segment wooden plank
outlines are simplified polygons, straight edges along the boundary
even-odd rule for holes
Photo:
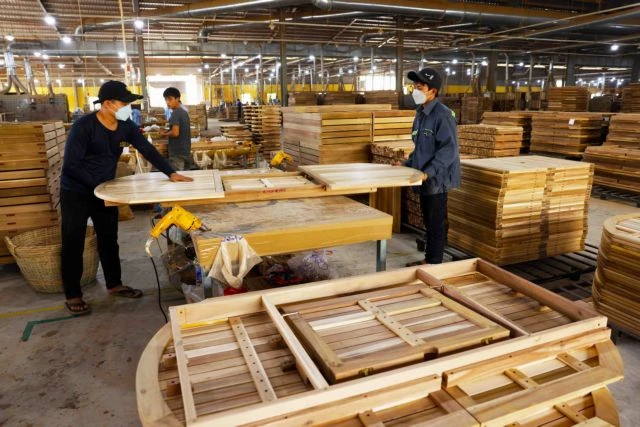
[[[176,357],[177,368],[181,379],[180,383],[180,387],[185,415],[187,424],[193,423],[197,421],[196,409],[190,382],[188,380],[189,376],[186,357],[184,351],[184,346],[181,334],[181,329],[179,321],[179,312],[185,308],[175,307],[170,307],[171,329]]]
[[[234,317],[229,319],[231,327],[241,351],[246,364],[248,367],[255,386],[263,402],[272,401],[277,399],[274,389],[256,352],[251,339],[247,333],[242,321],[239,317]]]
[[[368,300],[361,300],[357,302],[363,309],[373,314],[377,320],[399,337],[413,347],[425,344],[425,341],[418,337],[410,330],[391,317],[385,310],[381,310]]]

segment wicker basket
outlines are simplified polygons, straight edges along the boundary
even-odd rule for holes
[[[59,226],[54,226],[29,231],[17,235],[12,238],[5,237],[6,244],[11,254],[15,259],[24,277],[35,291],[46,293],[59,293],[64,291],[62,282],[61,269],[61,238]],[[81,287],[95,281],[98,265],[97,241],[93,227],[87,225],[83,257],[83,274],[81,280]]]

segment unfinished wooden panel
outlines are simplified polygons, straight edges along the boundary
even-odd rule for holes
[[[509,336],[509,331],[423,284],[333,298],[315,302],[291,304],[280,306],[291,326],[331,383],[360,376],[364,376],[405,364],[419,362],[428,357],[433,357],[482,345]]]
[[[180,336],[176,337],[176,326],[173,333],[174,345],[167,346],[163,353],[159,370],[159,379],[164,401],[179,421],[189,423],[197,421],[198,417],[234,408],[268,402],[312,389],[303,380],[295,366],[295,359],[284,343],[281,336],[266,314],[257,314],[226,318],[222,318],[217,322],[178,328]]]
[[[220,176],[217,170],[202,170],[200,171],[183,171],[183,175],[193,178],[193,182],[171,182],[164,173],[158,172],[139,174],[119,178],[104,183],[97,186],[94,192],[97,197],[109,202],[119,204],[138,204],[172,202],[197,199],[202,200],[220,198],[225,197]]]
[[[640,335],[640,215],[636,213],[609,218],[604,224],[598,256],[598,265],[592,288],[594,304],[598,311],[608,316],[612,323],[628,330],[636,335]]]
[[[446,391],[476,419],[486,426],[501,426],[526,419],[533,420],[546,415],[551,408],[576,423],[584,421],[596,415],[591,412],[581,413],[581,408],[571,406],[574,401],[602,389],[611,383],[620,380],[623,376],[620,356],[612,341],[596,332],[567,341],[564,347],[559,343],[515,353],[493,360],[479,363],[451,372],[445,372]]]
[[[329,189],[336,190],[348,188],[379,188],[407,186],[420,184],[422,181],[422,172],[406,167],[377,164],[351,164],[349,165],[323,165],[305,166],[298,168],[303,172],[316,181],[326,185]]]
[[[440,377],[435,376],[416,381],[410,382],[401,386],[387,388],[371,393],[364,394],[329,405],[323,405],[309,408],[286,416],[245,425],[248,426],[266,426],[273,427],[298,426],[302,425],[309,426],[396,426],[417,425],[466,427],[479,426],[478,422],[472,417],[450,396],[440,389]]]

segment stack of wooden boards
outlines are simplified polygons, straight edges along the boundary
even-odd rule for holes
[[[499,157],[518,156],[522,147],[523,131],[522,127],[484,124],[478,124],[476,125],[458,125],[457,129],[459,148],[461,154],[471,154],[480,157]]]
[[[191,105],[187,106],[192,127],[198,130],[207,130],[207,121],[206,104],[198,104],[196,105]]]
[[[594,184],[616,189],[640,194],[640,114],[616,114],[611,118],[608,135],[604,145],[595,147],[588,147],[584,154],[584,160],[595,163],[595,174]]]
[[[321,105],[336,105],[355,104],[357,94],[353,92],[326,92],[320,95]]]
[[[460,123],[465,124],[476,124],[480,122],[485,111],[492,111],[492,99],[487,97],[475,97],[467,96],[462,99],[461,116]]]
[[[550,111],[575,112],[584,112],[588,110],[590,95],[589,89],[585,87],[575,86],[567,86],[565,87],[552,87],[548,89],[547,100],[548,98],[548,104],[547,109]]]
[[[607,219],[604,224],[598,255],[598,264],[594,279],[592,292],[594,304],[598,311],[608,316],[611,322],[635,335],[640,337],[640,214],[628,214],[614,217]]]
[[[622,360],[611,340],[605,319],[584,303],[567,300],[484,261],[473,259],[424,268],[414,268],[239,295],[231,300],[216,298],[201,303],[170,308],[171,322],[156,334],[141,356],[136,383],[139,412],[143,425],[233,425],[256,426],[345,425],[351,426],[418,425],[465,426],[524,424],[530,426],[555,425],[620,425],[615,404],[606,386],[622,378]]]
[[[521,153],[528,153],[531,141],[532,119],[532,114],[528,112],[511,111],[509,112],[495,112],[485,111],[483,114],[483,118],[482,123],[490,125],[511,126],[517,126],[523,128]]]
[[[389,104],[317,106],[302,107],[296,106],[282,108],[283,118],[283,150],[292,156],[295,164],[300,165],[363,162],[369,162],[369,147],[373,139],[373,132],[374,112],[391,111],[391,106]],[[393,126],[400,126],[400,132],[404,132],[406,117],[392,118],[392,120],[400,120],[399,124],[390,123]]]
[[[449,244],[501,265],[538,259],[559,254],[583,250],[587,225],[588,204],[593,176],[593,168],[591,164],[537,156],[462,160],[462,183],[460,188],[449,193]]]
[[[247,129],[246,125],[237,124],[239,125],[221,125],[220,130],[223,136],[230,140],[235,141],[252,141],[252,135],[251,131]]]
[[[392,109],[396,110],[399,109],[399,96],[397,92],[393,91],[369,91],[364,93],[365,103],[370,104],[388,104],[392,106]]]
[[[385,164],[389,164],[393,165],[399,162],[404,162],[414,150],[414,145],[410,138],[411,127],[409,130],[409,139],[384,142],[374,142],[371,146],[372,163]],[[401,232],[402,214],[402,195],[403,191],[407,191],[411,192],[411,189],[397,188],[380,188],[375,194],[374,201],[371,205],[380,211],[384,212],[393,216],[393,232]]]
[[[462,98],[459,96],[440,96],[439,98],[441,103],[445,105],[455,113],[456,121],[457,123],[461,123],[462,109]]]
[[[627,113],[640,113],[640,83],[633,83],[623,88],[622,95],[622,112]]]
[[[600,145],[603,141],[603,127],[608,126],[608,118],[612,114],[602,113],[572,113],[550,112],[537,112],[532,115],[531,151],[533,152],[557,154],[570,157],[580,158],[587,147],[593,145]]]
[[[261,145],[263,154],[266,155],[271,152],[281,150],[281,142],[280,138],[281,132],[281,115],[280,106],[276,105],[248,105],[243,108],[245,123],[250,129],[253,136],[253,143]]]
[[[0,264],[13,263],[13,259],[5,245],[4,236],[13,236],[21,232],[57,224],[60,186],[60,176],[66,140],[65,130],[62,122],[24,122],[20,123],[0,123]]]
[[[317,97],[318,95],[314,92],[298,92],[290,95],[289,100],[289,105],[294,106],[313,106],[318,105],[318,101]]]

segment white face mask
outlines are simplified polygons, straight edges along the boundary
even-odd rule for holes
[[[115,116],[117,120],[124,121],[125,121],[131,118],[132,112],[132,108],[130,104],[127,104],[127,105],[120,108],[115,112]]]
[[[421,105],[425,103],[427,100],[427,95],[422,91],[416,88],[415,87],[412,93],[412,97],[414,101],[417,105]]]

